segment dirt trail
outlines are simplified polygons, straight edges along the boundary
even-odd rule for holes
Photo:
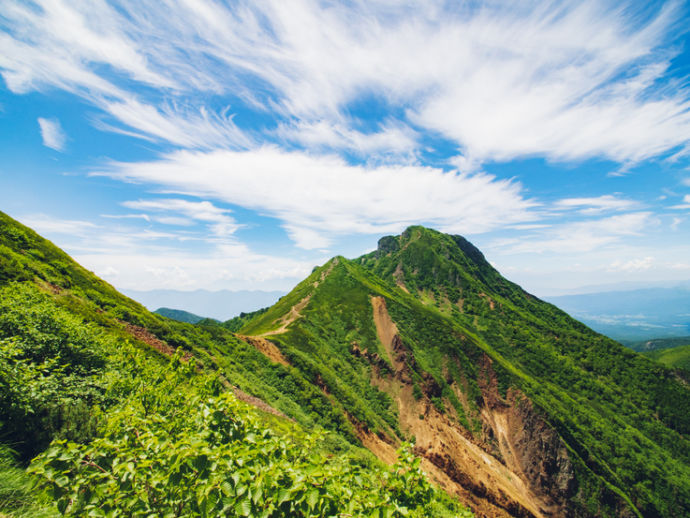
[[[300,312],[307,306],[311,298],[312,294],[308,294],[296,304],[292,306],[288,313],[274,322],[281,325],[276,329],[255,336],[258,338],[279,334],[286,332],[289,325],[302,316]],[[339,262],[337,258],[334,258],[328,268],[321,273],[320,279],[313,283],[314,288],[317,288],[325,279]]]
[[[415,450],[423,459],[422,468],[442,487],[470,504],[478,516],[491,517],[522,516],[544,518],[539,500],[526,485],[520,473],[504,465],[472,440],[464,429],[436,409],[426,397],[415,400],[411,380],[406,370],[406,351],[398,335],[397,327],[388,313],[383,297],[371,297],[374,319],[379,338],[389,356],[395,372],[393,376],[383,374],[374,366],[372,383],[393,397],[398,406],[401,428],[416,438]],[[362,442],[384,461],[389,461],[391,452],[394,448],[370,433]]]
[[[277,323],[281,324],[279,328],[257,335],[257,338],[269,336],[283,333],[287,331],[288,326],[296,320],[301,317],[300,311],[307,305],[311,298],[311,294],[306,296],[296,304],[292,306],[289,312],[278,320]]]

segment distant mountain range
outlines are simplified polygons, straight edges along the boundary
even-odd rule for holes
[[[611,291],[572,295],[545,297],[545,300],[554,304],[597,331],[622,342],[641,341],[656,338],[670,338],[690,335],[690,286],[649,288],[623,291]]]
[[[124,294],[139,302],[152,311],[162,308],[179,310],[223,321],[229,320],[243,312],[251,312],[274,304],[285,293],[281,291],[263,291],[245,290],[239,291],[221,290],[217,291],[203,290],[186,291],[161,289],[148,291],[122,290]]]
[[[207,318],[183,310],[179,310],[162,307],[153,312],[160,315],[177,321],[186,323],[195,324]]]

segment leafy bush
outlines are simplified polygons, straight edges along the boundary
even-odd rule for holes
[[[136,380],[132,392],[104,416],[102,435],[87,445],[58,440],[35,461],[31,469],[51,492],[61,512],[73,516],[109,516],[125,514],[129,516],[336,516],[340,515],[365,516],[472,516],[430,486],[409,447],[401,449],[399,462],[391,468],[361,463],[356,456],[333,455],[323,448],[324,434],[307,434],[292,426],[286,433],[275,433],[250,409],[222,389],[217,377],[196,375],[177,355],[167,367],[153,365],[130,347],[120,368],[127,366],[145,374],[145,379]]]
[[[104,352],[110,343],[102,331],[61,309],[50,298],[31,285],[12,284],[0,289],[0,401],[0,439],[18,451],[22,459],[27,460],[46,447],[55,436],[85,441],[96,430],[90,411],[91,406],[102,401],[101,375],[105,364]]]

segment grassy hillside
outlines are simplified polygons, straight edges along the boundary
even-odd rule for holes
[[[673,368],[680,368],[690,371],[690,342],[687,345],[677,346],[665,349],[658,349],[650,351],[646,351],[641,354],[668,367]]]
[[[505,279],[486,261],[478,250],[461,237],[444,235],[418,227],[411,227],[401,237],[389,239],[383,249],[360,260],[363,265],[391,283],[400,285],[465,329],[472,329],[485,350],[506,367],[499,375],[499,383],[517,386],[537,404],[586,468],[586,472],[580,468],[584,484],[598,484],[603,478],[614,492],[621,494],[645,516],[675,516],[690,513],[690,445],[687,437],[690,430],[690,402],[687,386],[679,382],[672,372],[650,363],[606,337],[593,332],[552,305],[541,301]],[[592,488],[585,488],[595,494],[601,490]],[[589,498],[583,493],[583,504]]]
[[[323,388],[336,411],[344,413],[362,436],[361,428],[389,441],[404,439],[419,426],[412,424],[402,427],[400,391],[409,385],[416,398],[429,404],[490,449],[493,439],[486,437],[489,412],[524,393],[546,424],[558,433],[575,474],[574,486],[553,497],[555,502],[567,499],[568,514],[587,516],[678,516],[690,513],[690,402],[688,390],[670,371],[643,358],[610,339],[596,333],[553,306],[538,299],[503,278],[467,240],[413,226],[401,236],[383,238],[376,252],[352,261],[338,257],[317,270],[277,304],[242,328],[242,334],[270,337],[290,363]],[[383,300],[399,336],[401,367],[383,344],[372,318],[372,297]],[[490,384],[495,382],[497,394],[490,395]],[[493,444],[500,458],[501,441]]]
[[[260,506],[271,515],[327,515],[346,502],[352,515],[425,516],[462,515],[465,511],[429,486],[418,470],[422,467],[441,486],[487,516],[682,516],[690,514],[690,393],[676,372],[628,350],[504,279],[467,240],[418,227],[381,239],[378,250],[352,261],[339,256],[322,265],[272,307],[222,323],[205,320],[194,326],[154,315],[81,267],[53,245],[0,212],[0,393],[0,443],[16,450],[15,461],[23,465],[38,452],[31,469],[63,512],[82,515],[136,510],[135,514],[256,515]],[[387,463],[402,462],[389,470],[356,446],[362,444]],[[267,411],[258,413],[227,392],[234,386],[233,392]]]
[[[390,468],[323,427],[336,428],[327,414],[315,411],[327,407],[327,398],[298,371],[272,361],[254,347],[218,325],[192,326],[153,315],[72,261],[66,254],[30,230],[0,212],[0,513],[12,516],[68,515],[77,516],[219,516],[299,516],[332,515],[339,512],[368,516],[444,516],[467,515],[463,508],[429,485],[409,451],[402,449],[397,464]],[[295,422],[253,409],[232,395],[231,385],[260,398],[294,418]],[[38,494],[32,486],[37,480],[47,492]],[[35,454],[27,476],[22,469]]]

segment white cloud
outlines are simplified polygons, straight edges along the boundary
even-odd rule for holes
[[[45,146],[58,151],[63,151],[66,143],[66,136],[58,120],[56,119],[48,119],[39,117],[38,122],[42,139]]]
[[[577,209],[579,213],[586,215],[594,215],[610,211],[630,210],[636,208],[638,203],[631,200],[622,199],[612,195],[605,195],[597,197],[565,198],[553,204],[556,209]]]
[[[192,223],[189,219],[210,223],[210,230],[219,237],[227,237],[235,233],[239,226],[229,214],[230,210],[218,208],[208,201],[191,201],[180,199],[151,199],[149,200],[127,201],[121,204],[129,209],[169,212],[179,213],[187,217],[185,218],[170,216],[158,217],[154,220],[164,224],[188,226]]]
[[[108,170],[96,173],[127,181],[157,185],[167,190],[242,206],[279,218],[298,245],[308,248],[322,248],[328,241],[328,236],[335,234],[376,233],[399,231],[411,224],[428,223],[446,231],[476,234],[505,225],[535,219],[530,210],[534,203],[521,197],[519,184],[480,173],[471,175],[418,166],[353,166],[334,156],[315,156],[300,152],[287,153],[276,148],[266,147],[258,150],[242,152],[218,151],[208,153],[181,151],[166,155],[163,160],[141,163],[116,163]],[[128,203],[129,208],[144,209],[146,204]]]
[[[76,260],[120,289],[150,290],[155,289],[207,289],[211,290],[226,289],[291,289],[295,283],[307,276],[316,263],[253,253],[245,245],[236,245],[232,250],[220,249],[204,253],[189,253],[174,249],[155,251],[133,248],[117,250],[113,249],[96,253],[89,251],[76,252],[74,256]]]
[[[684,220],[684,218],[674,217],[670,226],[671,230],[676,231],[678,227]]]
[[[289,141],[297,142],[310,149],[317,149],[321,147],[328,149],[347,149],[362,155],[369,155],[375,153],[409,153],[413,151],[417,144],[418,135],[408,127],[398,124],[390,124],[382,126],[378,132],[365,133],[349,128],[344,124],[322,120],[313,122],[307,122],[303,121],[295,124],[284,124],[279,127],[277,133],[281,137]]]
[[[685,195],[681,204],[674,205],[669,208],[674,209],[690,209],[690,193],[689,195]]]
[[[214,148],[221,147],[242,148],[249,147],[252,143],[251,139],[236,126],[231,116],[211,112],[202,106],[196,110],[179,105],[166,104],[158,108],[134,99],[128,99],[123,101],[101,103],[105,110],[121,122],[147,135],[168,141],[179,146],[193,148]]]
[[[670,44],[682,28],[683,5],[676,1],[641,11],[637,5],[602,1],[527,3],[446,4],[440,0],[425,3],[423,8],[386,1],[339,3],[306,0],[254,2],[239,0],[227,6],[208,0],[166,2],[165,10],[154,0],[86,1],[7,1],[3,6],[0,39],[0,69],[8,87],[17,94],[53,86],[80,95],[114,118],[113,128],[186,147],[244,149],[275,135],[275,126],[257,129],[258,135],[246,135],[227,114],[204,107],[209,96],[228,95],[254,109],[272,112],[296,141],[350,150],[406,149],[416,141],[412,127],[451,139],[470,164],[538,155],[554,160],[580,160],[590,157],[604,157],[627,165],[672,151],[683,154],[690,140],[690,95],[683,83],[670,81],[668,69],[675,52]],[[357,109],[369,102],[379,103],[385,113],[373,115],[383,130],[373,133],[358,126]]]

